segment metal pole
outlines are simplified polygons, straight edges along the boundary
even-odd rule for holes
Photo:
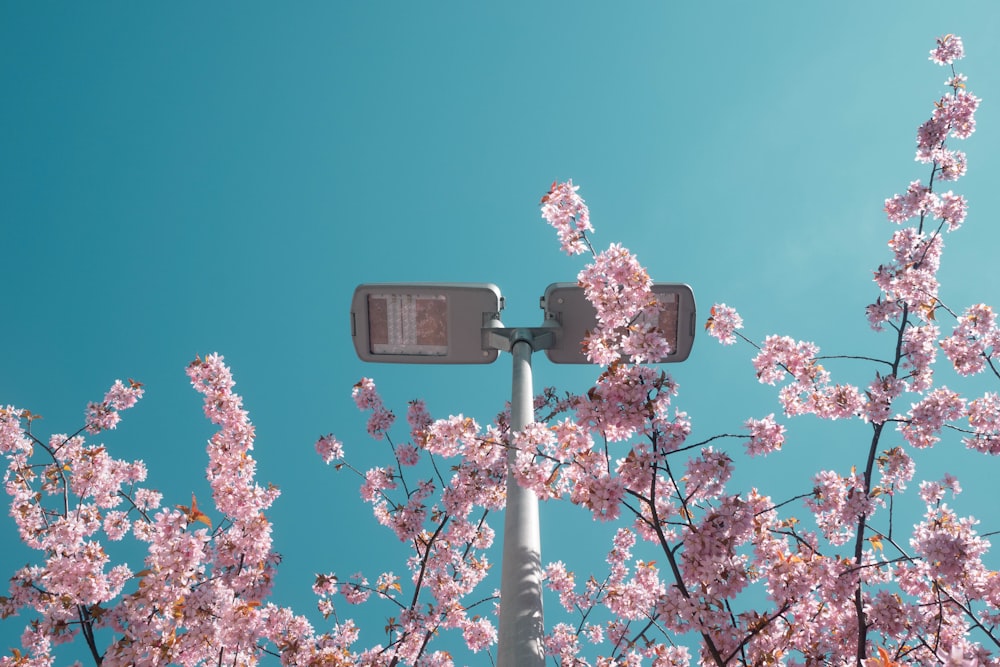
[[[514,448],[509,448],[508,455],[507,497],[504,525],[501,578],[501,594],[497,667],[543,667],[545,661],[543,643],[542,583],[538,502],[534,492],[518,485],[512,473],[515,456]],[[512,435],[532,422],[534,414],[531,363],[532,346],[530,332],[524,336],[514,336],[511,348],[513,367],[510,431]]]

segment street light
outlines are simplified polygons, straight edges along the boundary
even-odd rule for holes
[[[461,364],[492,363],[498,356],[498,350],[485,346],[480,331],[498,319],[503,306],[503,300],[497,285],[482,283],[413,283],[399,284],[387,283],[362,285],[355,290],[351,307],[351,328],[356,352],[363,361],[395,363],[438,363]]]
[[[358,285],[351,304],[351,330],[356,352],[363,361],[395,363],[440,363],[457,364],[492,363],[503,350],[513,355],[510,433],[517,433],[533,421],[531,353],[542,349],[554,363],[589,363],[581,348],[585,334],[597,325],[596,309],[584,298],[583,289],[572,283],[550,284],[540,301],[544,314],[542,327],[505,328],[499,318],[505,302],[497,286],[486,283],[392,283]],[[513,474],[508,474],[501,571],[501,596],[497,667],[544,667],[540,535],[537,498],[533,492],[518,485]],[[688,358],[694,338],[695,300],[690,286],[657,282],[652,288],[662,308],[656,326],[671,345],[672,353],[656,362],[678,362]],[[513,448],[508,449],[508,473],[515,462]]]

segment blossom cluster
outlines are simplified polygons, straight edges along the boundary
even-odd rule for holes
[[[8,459],[7,490],[23,542],[43,554],[43,564],[23,567],[11,580],[11,596],[2,598],[2,615],[33,613],[34,617],[23,638],[21,659],[1,658],[0,664],[52,664],[51,646],[82,635],[101,665],[195,664],[221,660],[232,665],[254,665],[268,641],[275,647],[303,646],[303,659],[311,652],[323,653],[307,620],[267,601],[279,557],[271,550],[271,525],[263,513],[278,495],[277,489],[257,486],[252,451],[254,432],[227,366],[217,354],[193,361],[187,371],[195,388],[205,395],[204,414],[220,428],[209,441],[206,476],[213,491],[214,510],[222,515],[220,527],[213,530],[213,518],[200,509],[193,495],[190,506],[162,507],[162,494],[141,486],[147,474],[143,462],[115,459],[104,445],[88,445],[80,432],[95,433],[118,426],[119,412],[133,406],[142,395],[141,383],[116,381],[100,403],[89,403],[84,429],[72,436],[56,434],[44,442],[30,433],[32,414],[11,408],[0,411],[0,449]],[[131,535],[146,550],[141,568],[113,562],[101,541],[120,541]],[[98,647],[96,631],[110,632],[108,646]]]
[[[575,186],[571,180],[563,183],[554,182],[547,193],[542,197],[541,204],[542,217],[555,228],[563,251],[571,255],[585,253],[589,246],[586,237],[586,232],[593,231],[590,221],[589,210],[584,201],[577,193],[579,186]]]
[[[743,328],[743,320],[734,308],[730,307],[725,304],[719,303],[712,306],[710,310],[710,314],[705,327],[709,334],[719,340],[722,344],[731,345],[736,342],[735,330]]]
[[[398,540],[411,545],[413,554],[406,564],[410,572],[409,585],[391,573],[381,573],[373,583],[361,572],[342,582],[334,573],[318,575],[314,590],[318,597],[318,607],[325,617],[333,615],[337,596],[350,604],[367,604],[378,600],[389,601],[397,611],[386,626],[387,643],[351,655],[357,664],[453,664],[448,653],[425,648],[431,635],[448,630],[458,631],[468,649],[477,653],[497,643],[495,621],[474,611],[484,600],[465,602],[465,598],[482,583],[492,565],[485,552],[493,545],[494,531],[485,520],[487,511],[502,506],[506,467],[499,432],[482,433],[476,421],[459,415],[437,420],[431,418],[422,400],[411,401],[406,412],[411,442],[396,444],[389,435],[393,419],[371,378],[363,378],[351,390],[358,409],[369,412],[369,434],[376,440],[386,440],[394,453],[395,465],[379,466],[356,472],[361,478],[360,496],[371,505],[375,520],[392,531]],[[408,479],[423,469],[421,464],[438,457],[460,460],[450,480]],[[326,435],[317,444],[317,450],[328,462],[344,456],[339,440]],[[338,469],[354,469],[338,464]]]
[[[983,304],[969,306],[960,318],[951,335],[940,342],[940,346],[959,374],[964,375],[972,375],[983,371],[988,361],[1000,355],[1000,331],[996,324],[996,314],[990,306]]]
[[[881,294],[867,308],[868,322],[877,332],[890,327],[895,333],[894,354],[885,360],[842,356],[875,361],[892,369],[890,373],[878,372],[864,391],[846,383],[834,384],[831,373],[820,365],[817,345],[771,335],[759,347],[754,366],[761,383],[789,382],[778,391],[786,415],[814,414],[822,418],[857,418],[869,424],[873,432],[867,466],[842,474],[828,469],[817,474],[806,502],[825,541],[833,547],[855,543],[854,559],[825,556],[818,538],[797,528],[798,519],[777,520],[754,541],[754,572],[763,578],[780,615],[810,617],[815,623],[786,626],[775,616],[749,643],[764,643],[771,631],[784,631],[806,661],[870,665],[937,664],[985,665],[997,663],[986,647],[996,641],[992,625],[1000,616],[997,576],[982,564],[989,543],[975,533],[976,519],[960,516],[941,501],[946,489],[959,490],[957,480],[947,474],[942,482],[920,482],[920,497],[928,503],[925,519],[916,526],[908,548],[891,539],[893,506],[885,497],[904,493],[917,471],[910,450],[938,444],[947,429],[963,432],[966,447],[989,454],[1000,453],[1000,401],[994,391],[968,402],[957,392],[935,384],[934,367],[939,348],[961,376],[990,370],[999,378],[994,362],[999,335],[993,310],[984,304],[972,305],[959,317],[951,334],[942,338],[937,315],[952,311],[941,304],[938,274],[943,249],[942,232],[956,232],[966,220],[968,204],[961,194],[934,191],[936,181],[955,181],[967,172],[966,155],[949,147],[948,140],[968,138],[974,131],[979,99],[965,89],[966,77],[952,70],[948,92],[935,103],[931,117],[917,129],[917,162],[931,165],[930,179],[912,181],[905,192],[885,200],[885,214],[899,226],[888,243],[893,256],[873,273]],[[714,305],[705,329],[724,344],[732,344],[743,321],[728,305]],[[930,59],[949,66],[964,55],[961,39],[949,34],[939,39]],[[878,452],[888,422],[895,422],[901,444]],[[752,433],[748,453],[757,453],[757,428],[775,434],[773,425],[747,420]],[[874,527],[879,512],[889,509],[889,536]],[[721,665],[718,654],[703,649],[702,657]],[[915,396],[907,410],[898,404],[907,392]],[[986,643],[973,641],[971,629],[981,630]],[[841,652],[836,643],[845,642],[859,649]],[[783,652],[767,653],[769,665]],[[860,639],[857,635],[857,623],[865,624]],[[883,555],[892,545],[894,557]]]

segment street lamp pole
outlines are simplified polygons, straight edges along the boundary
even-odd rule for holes
[[[506,487],[507,496],[504,523],[501,576],[501,595],[497,667],[534,667],[544,665],[542,589],[539,513],[537,498],[532,490],[521,487],[517,482],[514,472],[517,450],[512,446],[507,449],[508,473]],[[511,445],[515,434],[534,421],[531,356],[534,350],[530,331],[513,337],[510,349],[513,359],[510,435]]]

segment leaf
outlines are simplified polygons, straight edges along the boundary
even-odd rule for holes
[[[900,667],[901,663],[897,663],[891,659],[883,647],[876,647],[879,654],[878,662],[874,662],[871,660],[865,661],[868,663],[868,667]]]
[[[88,609],[90,614],[95,620],[100,621],[107,611],[107,610],[100,606],[100,604],[95,604]]]
[[[187,517],[188,523],[200,522],[206,524],[210,529],[212,525],[211,519],[205,514],[198,509],[195,494],[192,492],[192,500],[191,507],[180,505],[176,505],[176,508],[181,510],[185,515]]]
[[[557,186],[558,182],[554,180],[549,190],[541,199],[540,204],[545,204],[550,200],[553,193]]]
[[[711,315],[706,321],[704,327],[706,331],[710,330],[714,328],[714,306],[711,310]]]

